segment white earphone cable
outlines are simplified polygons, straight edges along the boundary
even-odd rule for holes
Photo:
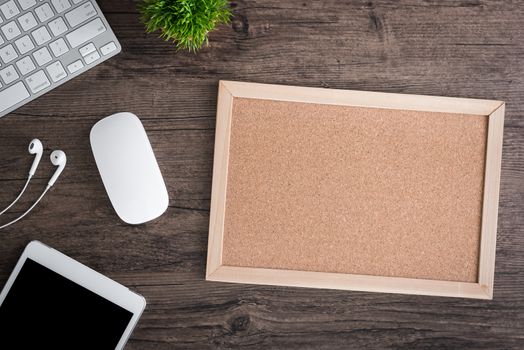
[[[32,175],[29,175],[27,180],[23,188],[19,194],[16,198],[10,205],[0,212],[0,216],[1,215],[11,208],[21,197],[25,191],[32,177]]]
[[[20,220],[28,214],[40,201],[51,187],[49,184],[46,188],[34,204],[25,212],[20,216],[14,220],[8,223],[1,226],[0,225],[0,229],[2,229],[15,223]]]

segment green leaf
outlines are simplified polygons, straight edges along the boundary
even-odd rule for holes
[[[173,40],[178,48],[195,52],[203,46],[208,44],[208,33],[215,29],[216,25],[229,23],[232,15],[228,0],[144,0],[139,5],[139,10],[141,13],[141,19],[146,27],[146,31],[151,32],[160,31],[160,36],[166,40]]]

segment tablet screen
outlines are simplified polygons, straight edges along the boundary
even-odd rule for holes
[[[132,317],[132,313],[49,269],[28,258],[24,264],[0,308],[0,348],[4,348],[7,343],[7,348],[28,349],[115,349]]]

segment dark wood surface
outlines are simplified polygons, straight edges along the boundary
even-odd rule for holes
[[[2,216],[2,223],[23,212],[40,193],[54,169],[47,158],[52,149],[64,149],[69,163],[58,183],[29,217],[0,233],[0,285],[4,283],[25,245],[36,238],[143,294],[149,304],[126,349],[199,349],[216,348],[345,349],[381,348],[524,349],[524,2],[503,0],[423,1],[301,1],[267,0],[233,2],[235,20],[211,34],[211,45],[197,54],[176,51],[173,45],[145,33],[133,1],[98,1],[124,48],[121,54],[0,120],[0,208],[14,198],[23,184],[32,159],[26,151],[30,140],[38,136],[45,145],[45,156],[25,196],[10,214]],[[217,85],[219,79],[337,88],[494,99],[507,101],[502,168],[494,301],[487,301],[204,282],[211,184]],[[171,197],[169,210],[158,220],[135,228],[119,221],[108,200],[90,150],[88,137],[91,126],[101,118],[119,111],[131,111],[141,117],[156,154]]]

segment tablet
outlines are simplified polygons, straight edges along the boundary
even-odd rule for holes
[[[33,241],[28,244],[8,280],[0,295],[0,348],[33,349],[122,349],[130,335],[146,305],[145,299],[122,285],[102,275],[59,252],[37,241]]]

